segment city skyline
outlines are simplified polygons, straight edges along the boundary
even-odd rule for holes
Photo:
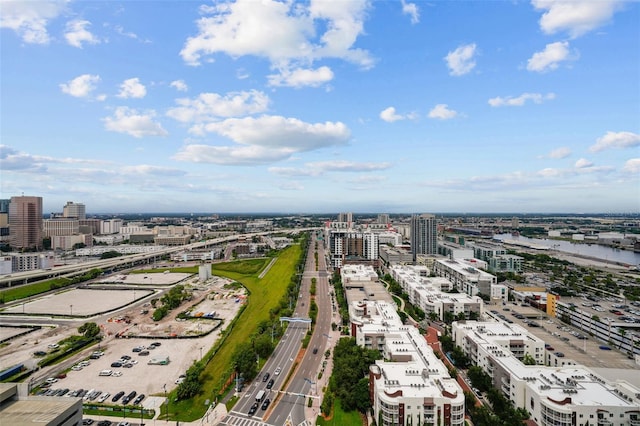
[[[69,199],[86,205],[87,213],[148,212],[290,213],[367,212],[406,213],[432,212],[507,213],[640,213],[640,55],[640,3],[619,1],[425,2],[400,1],[290,2],[240,0],[233,2],[20,2],[1,0],[0,7],[1,84],[0,133],[0,199],[24,194],[43,197],[43,212],[59,212]]]

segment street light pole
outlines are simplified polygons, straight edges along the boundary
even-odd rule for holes
[[[68,305],[70,306],[70,316],[73,316],[73,312],[72,310],[73,306],[72,304]]]

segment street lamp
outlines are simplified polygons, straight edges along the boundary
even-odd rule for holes
[[[166,417],[168,420],[169,405],[169,401],[167,397],[167,393],[166,384],[163,385],[165,396],[166,402],[167,404],[166,413]]]
[[[70,306],[70,316],[73,316],[73,312],[72,310],[73,306],[72,304],[68,305]]]

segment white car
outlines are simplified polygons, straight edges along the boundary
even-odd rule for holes
[[[113,372],[112,377],[120,377],[122,376],[122,372],[118,371],[114,371],[116,372]]]
[[[274,372],[274,376],[275,376],[279,375],[282,370],[281,371],[281,367],[278,367]]]
[[[46,380],[46,383],[52,384],[57,382],[58,380],[58,379],[51,377]]]
[[[107,392],[103,394],[96,400],[99,402],[104,402],[111,394]]]

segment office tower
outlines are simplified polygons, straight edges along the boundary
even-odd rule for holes
[[[338,222],[343,222],[352,223],[353,221],[353,214],[350,212],[346,213],[339,213],[338,218]]]
[[[0,199],[0,213],[7,213],[8,215],[9,209],[10,199]]]
[[[378,214],[376,222],[380,224],[388,224],[390,223],[390,219],[389,214]]]
[[[42,250],[42,229],[43,225],[42,206],[42,197],[28,196],[11,197],[9,209],[10,244],[15,250],[34,249]]]
[[[86,212],[85,205],[81,203],[76,203],[68,201],[63,208],[63,217],[68,218],[75,218],[79,220],[83,220],[86,219]]]
[[[411,251],[413,256],[413,260],[416,261],[419,254],[437,254],[437,232],[435,215],[431,214],[420,214],[422,215],[413,214],[411,220]]]

